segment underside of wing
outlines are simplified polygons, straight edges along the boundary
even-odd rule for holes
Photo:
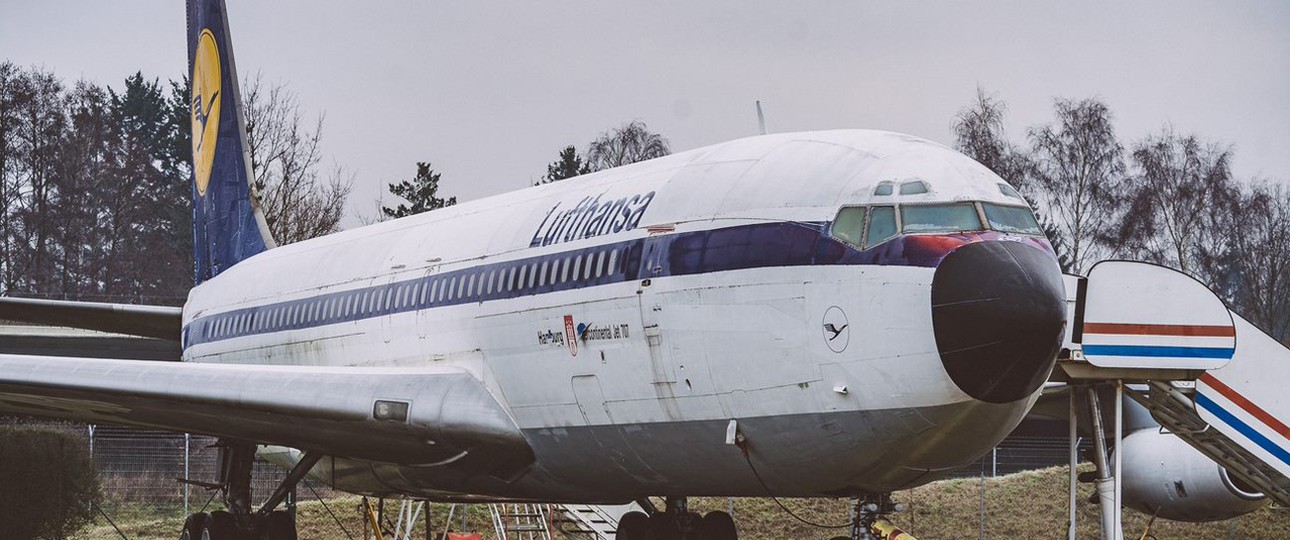
[[[182,354],[179,342],[168,340],[61,327],[14,325],[0,325],[0,354],[78,357],[83,358],[104,358],[161,361],[180,361]]]
[[[505,410],[473,375],[462,370],[206,364],[12,355],[0,355],[0,411],[81,421],[135,425],[293,447],[335,456],[380,462],[428,466],[445,463],[472,469],[466,473],[510,477],[522,471],[533,459],[531,449]]]
[[[93,330],[180,342],[182,325],[182,309],[175,307],[64,301],[0,297],[0,320]]]

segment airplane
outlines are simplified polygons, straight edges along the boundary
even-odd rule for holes
[[[617,538],[735,540],[737,533],[729,513],[688,513],[686,496],[853,497],[880,513],[893,507],[888,494],[943,478],[989,451],[1021,422],[1039,398],[1069,331],[1068,294],[1055,254],[1023,196],[987,168],[952,149],[914,136],[879,131],[843,130],[763,135],[727,142],[277,247],[251,190],[245,127],[223,0],[188,2],[188,52],[192,77],[194,286],[182,309],[14,299],[0,301],[4,317],[180,341],[183,362],[0,354],[0,411],[216,435],[222,450],[217,485],[227,509],[188,516],[184,538],[294,540],[294,518],[276,507],[305,475],[352,493],[450,502],[505,501],[620,503],[662,495],[667,508],[623,517]],[[250,497],[251,466],[260,444],[299,448],[286,479],[258,509]]]

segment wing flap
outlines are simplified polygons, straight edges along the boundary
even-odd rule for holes
[[[180,341],[182,329],[182,309],[175,307],[65,301],[0,297],[0,320],[6,320],[92,330],[175,341]]]
[[[9,355],[0,355],[0,411],[83,421],[134,425],[219,436],[318,451],[334,456],[411,465],[431,465],[459,460],[463,455],[475,454],[472,463],[505,464],[509,468],[532,461],[531,449],[507,413],[472,374],[457,370],[206,364]]]

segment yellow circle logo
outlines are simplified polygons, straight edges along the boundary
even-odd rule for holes
[[[204,29],[199,37],[193,62],[191,106],[192,104],[192,145],[195,182],[199,195],[204,195],[208,185],[214,157],[219,127],[222,79],[219,52],[214,36],[209,29]]]

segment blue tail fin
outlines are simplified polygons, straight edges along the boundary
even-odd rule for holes
[[[251,194],[249,149],[229,34],[227,14],[223,0],[188,0],[188,58],[192,81],[191,101],[193,152],[193,219],[195,282],[200,284],[239,262],[275,246],[261,212]]]

